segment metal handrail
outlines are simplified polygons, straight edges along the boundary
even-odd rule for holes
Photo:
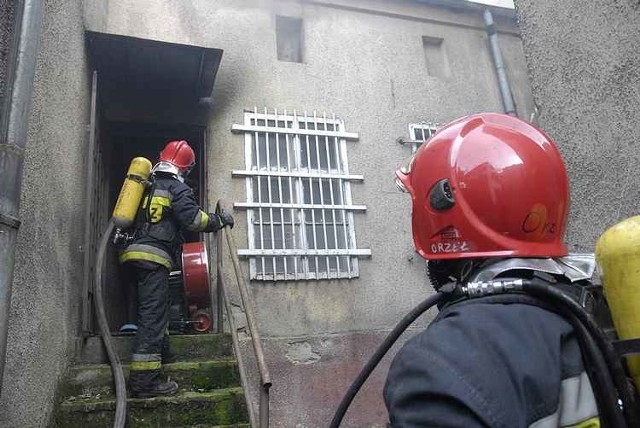
[[[222,333],[222,318],[221,303],[224,302],[233,342],[234,351],[238,360],[238,364],[241,380],[246,391],[248,384],[245,367],[240,354],[239,340],[224,278],[223,253],[223,237],[225,238],[234,269],[237,283],[245,313],[258,369],[260,373],[261,380],[259,410],[259,428],[269,428],[269,390],[272,384],[270,374],[266,362],[263,349],[257,327],[253,305],[246,281],[240,265],[237,253],[237,247],[233,236],[227,228],[222,228],[217,235],[217,288],[216,292],[218,307],[216,318],[217,331]],[[245,396],[252,427],[257,427],[252,402],[246,393]],[[228,207],[223,200],[218,200],[216,207],[216,214]]]

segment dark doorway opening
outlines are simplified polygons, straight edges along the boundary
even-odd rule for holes
[[[222,50],[174,44],[107,34],[88,32],[87,38],[91,61],[94,70],[92,106],[92,118],[89,154],[88,203],[85,266],[85,289],[83,305],[83,330],[86,335],[96,334],[97,330],[92,299],[93,279],[96,245],[110,217],[131,160],[138,156],[146,157],[155,165],[159,153],[167,142],[174,140],[187,140],[196,153],[197,164],[188,178],[188,183],[194,190],[198,204],[207,207],[207,189],[206,128],[211,92],[222,54]],[[105,309],[111,331],[117,333],[123,324],[135,322],[135,293],[125,271],[118,263],[116,249],[111,245],[107,254],[104,291]],[[187,233],[184,237],[187,242],[202,241],[204,236],[198,233]]]
[[[206,184],[205,127],[190,125],[174,125],[121,122],[109,122],[103,125],[101,142],[104,148],[110,152],[110,161],[106,168],[109,172],[107,177],[109,190],[108,207],[114,207],[131,160],[139,156],[145,157],[155,164],[159,153],[166,143],[173,140],[186,140],[196,153],[197,164],[185,181],[193,189],[198,203],[202,206],[206,206]],[[110,286],[106,289],[105,300],[110,307],[107,311],[112,331],[117,332],[124,324],[135,324],[135,285],[129,277],[127,270],[117,263],[117,254],[112,249],[107,268],[107,276],[110,280]],[[193,232],[183,232],[185,242],[203,241],[202,234]],[[172,290],[173,294],[179,294],[181,283],[177,283],[177,290]],[[179,271],[181,266],[176,266],[174,270]]]
[[[112,171],[115,180],[111,187],[110,206],[114,206],[121,184],[121,180],[125,175],[131,160],[137,156],[147,157],[155,165],[159,153],[166,143],[173,140],[186,140],[196,153],[197,164],[188,176],[186,181],[194,191],[199,203],[204,203],[206,182],[204,179],[206,167],[205,144],[205,127],[190,125],[174,125],[124,122],[112,122],[105,125],[103,133],[103,143],[110,148],[112,155],[110,171]],[[199,239],[199,234],[191,234],[189,242]]]

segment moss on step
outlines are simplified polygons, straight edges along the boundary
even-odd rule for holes
[[[241,385],[236,360],[224,359],[225,360],[186,362],[181,362],[163,365],[163,370],[165,375],[179,384],[182,390],[191,390],[199,392],[210,391],[215,389],[231,387]],[[74,397],[79,399],[112,397],[114,394],[112,373],[109,365],[86,365],[71,368],[68,373],[60,388],[60,396],[64,399]],[[123,366],[126,378],[128,377],[129,367]]]
[[[170,335],[170,342],[172,351],[180,361],[208,360],[223,357],[233,357],[232,340],[229,334],[202,334],[198,335]],[[105,364],[109,362],[100,336],[88,337],[77,362],[79,364]],[[113,342],[121,361],[126,362],[130,361],[132,346],[134,340],[133,336],[117,336],[113,338]]]
[[[181,427],[204,425],[226,425],[240,423],[246,423],[248,419],[242,388],[229,388],[206,393],[187,392],[168,397],[159,397],[148,399],[128,399],[128,428]],[[72,428],[101,427],[111,427],[115,410],[115,400],[83,399],[85,400],[69,400],[61,404],[55,421],[58,427]]]
[[[184,388],[190,386],[192,390],[199,392],[240,385],[240,378],[236,361],[209,361],[207,362],[182,362],[165,365],[163,369],[167,376],[174,380]]]

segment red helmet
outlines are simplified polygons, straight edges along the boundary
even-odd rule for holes
[[[186,141],[182,140],[177,141],[170,141],[160,153],[159,158],[160,161],[167,162],[175,166],[180,169],[187,169],[192,168],[195,164],[195,154],[193,150]]]
[[[569,203],[569,187],[565,167],[557,147],[545,133],[525,121],[503,114],[488,113],[469,116],[457,120],[439,129],[433,137],[418,150],[408,166],[396,171],[398,186],[411,194],[413,203],[412,224],[415,249],[427,260],[487,257],[549,257],[566,256],[567,249],[563,242]]]

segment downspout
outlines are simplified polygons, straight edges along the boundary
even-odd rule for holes
[[[28,122],[31,105],[37,55],[44,7],[43,0],[17,0],[14,18],[15,28],[9,63],[7,69],[7,90],[4,102],[5,107],[0,128],[0,208],[0,382],[2,381],[5,365],[13,273],[14,267],[15,244],[20,222],[18,217],[24,156],[27,138]]]
[[[498,79],[499,88],[502,100],[504,112],[513,116],[517,116],[517,113],[510,86],[507,75],[498,41],[497,31],[494,23],[493,16],[489,9],[484,9],[484,19],[485,27],[489,42],[489,46],[491,51],[494,65]]]

